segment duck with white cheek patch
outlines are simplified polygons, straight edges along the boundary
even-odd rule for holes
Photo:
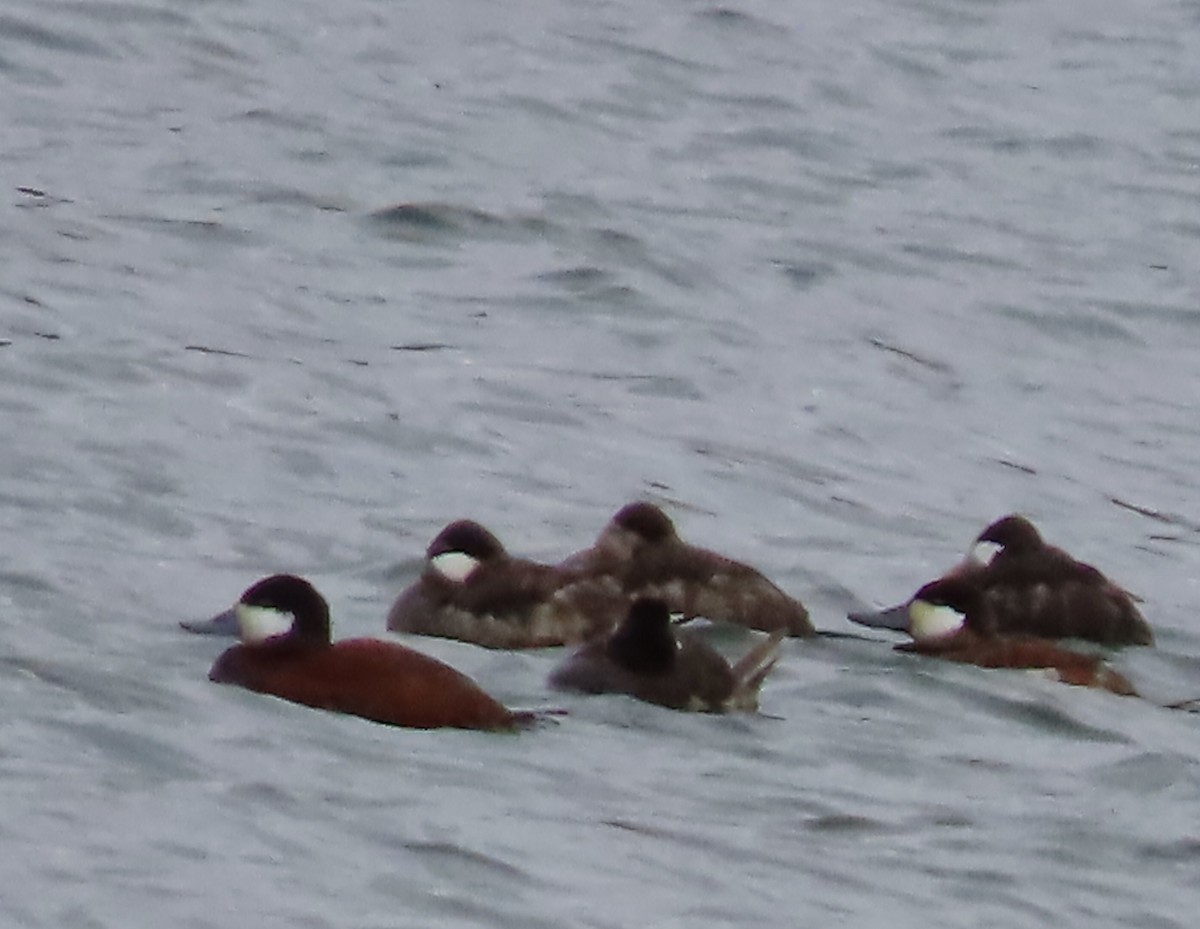
[[[1047,638],[1021,634],[998,634],[978,627],[981,598],[978,587],[967,578],[951,576],[930,583],[921,588],[905,606],[890,611],[889,623],[898,622],[901,615],[906,619],[903,626],[889,624],[887,628],[900,628],[911,636],[913,640],[894,646],[898,650],[986,668],[1041,669],[1065,683],[1104,689],[1120,695],[1132,696],[1137,694],[1129,680],[1110,667],[1101,656],[1072,651]]]
[[[611,580],[511,556],[493,533],[475,521],[459,520],[447,525],[428,546],[422,575],[397,597],[388,614],[387,628],[393,631],[451,638],[492,648],[515,649],[571,645],[609,630],[627,607],[629,599]]]
[[[536,714],[510,711],[484,692],[470,678],[433,658],[394,643],[364,637],[332,642],[327,601],[304,579],[290,575],[274,575],[253,584],[219,622],[237,624],[241,641],[219,656],[209,672],[210,681],[233,685],[311,707],[358,716],[376,722],[411,728],[511,729],[533,722]]]
[[[1078,561],[1061,549],[1045,543],[1033,524],[1023,517],[1011,514],[989,525],[975,541],[969,556],[941,577],[940,581],[956,580],[964,592],[955,599],[970,601],[970,627],[978,633],[994,635],[1022,634],[1049,639],[1077,638],[1105,645],[1152,645],[1153,633],[1135,605],[1131,595],[1092,566]],[[850,620],[863,625],[907,630],[911,622],[909,603],[880,612],[851,614]],[[933,623],[950,621],[930,619]]]

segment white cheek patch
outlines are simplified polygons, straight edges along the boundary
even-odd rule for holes
[[[976,562],[977,564],[986,565],[998,554],[1004,550],[1004,546],[994,542],[981,540],[975,543],[968,556],[969,560]]]
[[[914,640],[921,641],[939,638],[954,633],[962,627],[965,619],[964,614],[946,605],[935,605],[923,600],[916,600],[909,606],[910,626],[909,631]]]
[[[240,603],[234,608],[239,627],[241,641],[248,644],[256,644],[289,633],[294,623],[293,614],[269,607],[255,606]]]
[[[464,582],[474,571],[479,566],[479,561],[475,558],[462,552],[452,551],[433,556],[430,560],[431,567],[448,580],[458,583]]]

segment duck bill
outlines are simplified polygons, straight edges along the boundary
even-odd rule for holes
[[[909,604],[906,602],[878,612],[857,612],[848,614],[848,619],[857,624],[874,628],[881,628],[904,632],[908,630],[910,622],[909,611]]]
[[[180,621],[180,626],[187,631],[198,634],[237,637],[239,633],[239,626],[234,609],[232,608],[207,620],[199,621]]]

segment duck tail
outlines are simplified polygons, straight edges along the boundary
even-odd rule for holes
[[[563,708],[550,707],[530,710],[517,710],[511,711],[509,725],[501,727],[510,731],[532,729],[551,724],[557,724],[560,718],[569,715],[568,711]]]
[[[731,703],[740,708],[756,709],[758,693],[764,680],[777,661],[780,644],[784,638],[785,630],[777,629],[758,643],[732,666],[735,684]]]
[[[1102,663],[1097,670],[1096,679],[1096,686],[1100,687],[1120,696],[1140,696],[1130,680],[1124,675],[1106,664]]]

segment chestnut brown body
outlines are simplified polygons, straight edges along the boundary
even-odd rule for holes
[[[532,714],[510,712],[466,676],[438,660],[395,643],[363,638],[332,642],[328,604],[309,582],[294,575],[273,575],[252,585],[228,613],[214,619],[215,623],[231,616],[242,640],[219,656],[209,672],[210,680],[277,697],[306,706],[348,714],[390,725],[415,728],[509,729],[532,719]]]
[[[1054,672],[1057,679],[1068,684],[1104,689],[1123,696],[1136,696],[1137,692],[1129,680],[1106,663],[1101,656],[1072,651],[1047,640],[1034,637],[981,635],[968,627],[943,638],[921,642],[915,641],[896,645],[897,650],[988,668],[1043,669]]]
[[[210,681],[235,685],[303,705],[358,716],[381,723],[412,728],[437,728],[502,729],[516,726],[520,718],[484,692],[467,676],[431,657],[393,643],[363,638],[322,645],[282,641],[255,645],[235,645],[220,656],[209,673]]]

